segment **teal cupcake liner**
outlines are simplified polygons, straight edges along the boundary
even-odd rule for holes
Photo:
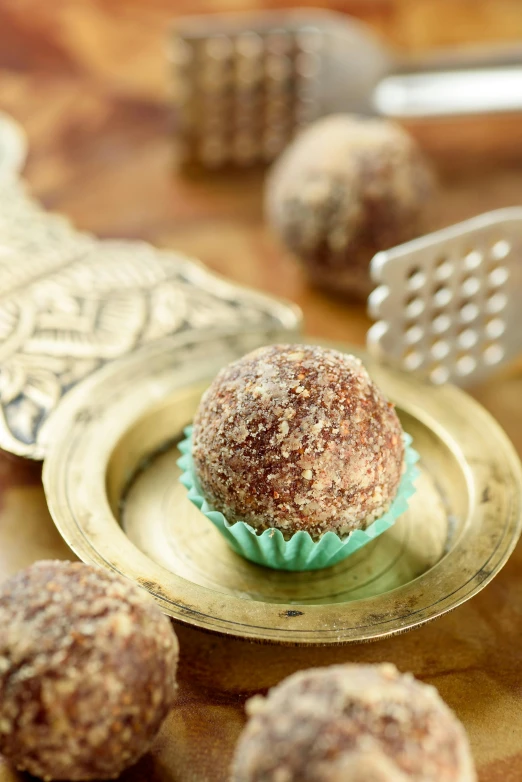
[[[193,467],[192,454],[192,425],[184,430],[186,438],[177,445],[182,454],[177,463],[183,471],[179,481],[188,489],[188,498],[220,532],[235,552],[254,563],[278,570],[297,571],[316,570],[334,565],[354,553],[389,529],[407,508],[409,499],[415,492],[414,483],[420,473],[416,465],[419,459],[418,453],[411,447],[412,437],[404,432],[405,456],[405,468],[397,494],[388,511],[364,530],[354,530],[343,539],[330,530],[315,542],[308,532],[300,530],[287,540],[279,529],[271,528],[260,533],[247,523],[240,520],[230,524],[222,513],[212,508],[203,495]]]

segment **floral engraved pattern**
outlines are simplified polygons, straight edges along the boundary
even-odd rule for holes
[[[214,276],[198,264],[174,252],[158,250],[142,241],[103,240],[75,231],[65,218],[47,213],[26,194],[23,184],[16,176],[17,166],[21,165],[23,144],[13,142],[13,123],[0,115],[0,447],[25,456],[40,456],[36,445],[39,429],[63,397],[77,383],[105,364],[138,349],[141,345],[177,333],[191,342],[196,332],[211,335],[250,331],[262,334],[297,327],[300,319],[293,308],[256,293],[247,291]]]

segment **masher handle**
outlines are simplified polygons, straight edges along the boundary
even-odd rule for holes
[[[473,46],[436,50],[418,57],[409,57],[396,64],[394,72],[383,79],[374,91],[373,100],[376,110],[383,115],[397,118],[446,116],[522,112],[522,42],[512,44],[493,46]]]

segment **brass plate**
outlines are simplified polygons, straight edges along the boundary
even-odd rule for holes
[[[51,513],[65,540],[84,561],[103,564],[135,580],[152,594],[166,613],[186,623],[217,632],[263,641],[297,644],[330,644],[372,640],[411,629],[458,606],[482,589],[501,569],[520,535],[522,522],[521,475],[520,463],[509,441],[490,415],[465,393],[453,387],[430,388],[403,374],[366,363],[375,379],[397,406],[406,430],[410,432],[421,455],[422,476],[409,510],[393,529],[346,561],[326,570],[302,574],[279,573],[253,565],[234,554],[209,523],[190,504],[177,480],[175,443],[194,412],[203,389],[220,366],[247,347],[236,340],[229,350],[205,350],[206,362],[194,360],[174,369],[168,344],[151,346],[147,352],[110,365],[72,391],[60,406],[44,468],[44,483]]]

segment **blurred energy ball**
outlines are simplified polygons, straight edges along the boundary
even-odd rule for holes
[[[311,280],[320,287],[359,298],[366,298],[372,287],[368,272],[369,262],[375,253],[407,241],[425,231],[427,212],[434,189],[434,176],[415,142],[403,128],[387,120],[346,115],[332,115],[313,124],[298,136],[275,163],[268,175],[265,192],[265,211],[269,223],[285,245],[304,265]]]

